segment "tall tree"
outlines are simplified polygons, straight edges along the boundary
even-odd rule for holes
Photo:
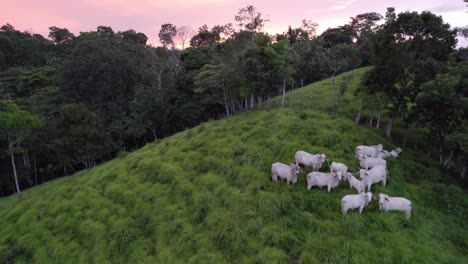
[[[335,113],[337,109],[338,98],[338,94],[336,90],[335,78],[338,73],[346,71],[354,68],[359,65],[359,58],[357,48],[355,45],[349,44],[338,44],[332,47],[325,50],[325,63],[326,67],[328,67],[332,80],[331,94],[332,100],[332,112]]]
[[[66,44],[68,43],[75,38],[74,34],[69,31],[69,30],[65,28],[61,28],[53,26],[51,27],[49,27],[50,33],[49,32],[49,37],[54,43],[58,45],[62,44]]]
[[[22,110],[12,101],[0,101],[0,137],[5,138],[8,144],[7,151],[11,159],[11,163],[14,175],[16,188],[18,194],[21,198],[21,193],[18,178],[14,156],[18,153],[22,153],[24,150],[22,145],[24,141],[29,135],[33,129],[40,127],[42,124],[38,118],[29,112]]]
[[[63,106],[57,119],[58,138],[55,142],[55,148],[61,160],[63,168],[70,167],[74,170],[74,165],[80,165],[88,169],[95,165],[97,160],[112,151],[113,145],[110,136],[103,130],[98,121],[96,115],[88,111],[84,105],[76,104],[68,104]]]
[[[427,125],[430,130],[430,134],[431,138],[438,148],[441,166],[446,166],[453,155],[453,148],[447,153],[444,147],[448,135],[460,129],[468,119],[468,64],[464,63],[450,69],[448,73],[438,75],[435,79],[425,83],[421,86],[421,92],[416,96],[415,105],[412,109],[412,113],[416,121],[423,125]],[[446,153],[447,157],[443,158]]]
[[[442,18],[429,12],[423,12],[419,14],[415,12],[407,12],[396,15],[393,7],[389,8],[386,15],[386,21],[382,28],[372,37],[372,47],[374,67],[369,73],[365,82],[371,92],[381,91],[387,96],[391,103],[389,107],[391,114],[387,125],[386,136],[390,137],[395,116],[407,113],[409,101],[413,103],[421,84],[435,77],[441,64],[447,61],[455,43],[455,31],[450,29],[449,25],[443,22]]]
[[[262,13],[258,12],[255,6],[249,5],[249,6],[239,9],[238,13],[235,17],[235,21],[237,21],[239,26],[239,27],[243,28],[247,31],[255,32],[260,31],[262,30],[266,22],[270,21],[262,16]]]
[[[122,37],[125,40],[135,43],[135,44],[146,45],[148,38],[144,33],[138,32],[138,33],[134,30],[132,29],[121,32],[119,32],[118,35]]]
[[[177,32],[175,38],[177,41],[178,47],[179,45],[181,49],[184,50],[187,44],[189,44],[190,39],[192,38],[194,34],[194,30],[188,26],[182,26],[177,28]]]
[[[164,47],[168,47],[170,46],[174,47],[174,37],[176,36],[177,32],[177,27],[174,25],[170,23],[166,23],[162,25],[158,35],[161,43]]]

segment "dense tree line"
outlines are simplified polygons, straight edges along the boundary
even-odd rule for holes
[[[271,36],[261,30],[267,21],[253,6],[240,9],[234,19],[236,24],[216,25],[210,28],[205,24],[194,33],[189,27],[165,23],[157,34],[162,47],[147,45],[147,35],[131,30],[115,32],[111,27],[99,26],[96,31],[82,32],[77,37],[65,28],[51,27],[48,37],[19,31],[9,24],[2,26],[0,32],[0,117],[10,121],[0,123],[1,168],[0,173],[0,196],[12,193],[18,185],[23,188],[34,185],[87,168],[114,157],[119,153],[131,150],[207,120],[242,111],[269,106],[270,99],[291,89],[328,77],[361,66],[376,65],[368,78],[366,87],[360,90],[362,98],[374,98],[367,101],[380,102],[380,109],[392,109],[390,119],[396,117],[396,113],[430,128],[437,126],[436,117],[432,119],[418,113],[433,111],[431,93],[440,88],[437,84],[448,78],[456,79],[448,89],[455,90],[453,96],[466,95],[466,77],[454,58],[454,32],[444,25],[440,18],[428,12],[395,14],[390,10],[383,24],[379,24],[383,17],[376,13],[365,13],[352,18],[348,24],[327,30],[319,36],[315,35],[318,24],[304,18],[298,28],[289,27],[284,33]],[[467,152],[460,126],[455,125],[444,132],[444,146],[450,143],[456,154]],[[346,87],[333,82],[330,111],[335,112]],[[462,119],[466,127],[466,111],[449,122],[455,123]],[[405,24],[419,19],[425,23],[415,28]],[[403,78],[410,78],[406,89],[394,88],[402,85]],[[466,101],[453,102],[449,107],[458,107]],[[409,56],[414,59],[408,64],[401,60]],[[412,29],[420,35],[407,35]],[[418,107],[411,107],[415,102],[419,102]],[[397,35],[400,29],[406,35]],[[405,93],[407,89],[411,95],[410,99]],[[386,65],[389,59],[395,64]]]
[[[457,33],[466,37],[464,30],[459,28],[451,29],[449,24],[445,23],[441,17],[426,11],[421,13],[407,11],[396,15],[394,8],[388,8],[385,18],[385,23],[380,26],[371,37],[371,47],[373,68],[366,77],[365,86],[359,91],[364,100],[371,101],[370,108],[378,112],[379,118],[383,113],[387,113],[388,120],[385,134],[390,137],[395,118],[399,117],[409,126],[413,125],[427,129],[428,152],[436,154],[441,166],[461,176],[458,178],[466,184],[466,178],[468,159],[467,142],[468,128],[468,61],[466,57],[466,48],[455,49]]]

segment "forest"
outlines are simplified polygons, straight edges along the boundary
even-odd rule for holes
[[[14,29],[14,25],[6,24],[0,27],[0,196],[7,196],[33,186],[86,169],[117,157],[209,120],[222,118],[237,113],[272,107],[272,97],[283,96],[279,106],[285,105],[285,92],[331,77],[330,95],[317,108],[332,115],[343,112],[342,102],[352,77],[335,83],[335,76],[353,69],[370,66],[362,84],[352,93],[361,100],[356,112],[345,114],[358,124],[384,130],[387,137],[392,137],[404,146],[413,129],[421,130],[426,143],[420,148],[463,186],[467,186],[468,141],[468,48],[457,48],[457,37],[468,38],[468,28],[452,28],[439,16],[428,11],[396,13],[394,8],[388,8],[385,16],[371,11],[351,17],[347,24],[326,30],[318,35],[316,22],[304,18],[300,27],[288,27],[283,34],[270,35],[262,29],[269,20],[253,6],[247,6],[236,13],[232,23],[210,27],[203,25],[195,33],[187,27],[165,23],[154,35],[159,38],[161,46],[148,45],[148,36],[132,29],[117,32],[108,26],[98,26],[95,31],[81,32],[77,37],[67,29],[51,25],[48,37]],[[410,132],[399,133],[399,128]]]

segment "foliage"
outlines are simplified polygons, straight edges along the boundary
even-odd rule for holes
[[[75,38],[74,34],[70,32],[69,31],[68,29],[64,28],[60,28],[53,26],[54,27],[49,27],[50,32],[48,37],[53,41],[56,45],[67,44]]]
[[[383,92],[387,96],[391,103],[388,107],[394,117],[398,115],[406,115],[410,107],[410,103],[414,102],[422,83],[433,79],[443,63],[449,59],[449,55],[455,44],[455,31],[450,29],[449,25],[443,22],[442,18],[429,12],[406,12],[396,15],[393,8],[389,8],[386,15],[386,22],[372,38],[372,46],[374,67],[366,79],[366,84],[370,93]],[[389,125],[386,136],[390,136],[391,126]]]
[[[37,117],[27,111],[21,110],[14,102],[6,100],[8,101],[0,101],[0,137],[7,140],[8,144],[7,148],[10,153],[17,153],[22,151],[21,145],[29,133],[31,133],[33,129],[41,126],[41,122]]]
[[[237,21],[240,28],[244,28],[247,32],[248,31],[254,32],[261,31],[264,26],[265,23],[269,21],[269,20],[262,17],[262,13],[258,11],[257,10],[254,6],[250,5],[246,7],[239,9],[238,14],[234,17],[235,21]]]
[[[168,23],[162,25],[160,31],[158,35],[161,43],[162,43],[164,47],[173,46],[174,46],[174,37],[176,36],[177,32],[177,28],[175,25]]]
[[[456,130],[463,124],[463,120],[468,118],[468,99],[463,95],[467,92],[468,76],[468,68],[466,64],[449,70],[449,73],[438,75],[435,79],[428,82],[423,85],[420,92],[416,98],[416,104],[413,110],[419,121],[425,124],[427,123],[432,135],[440,148],[444,145],[446,135]]]

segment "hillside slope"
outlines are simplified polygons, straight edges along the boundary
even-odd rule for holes
[[[397,196],[404,196],[413,201],[413,216],[408,222],[401,213],[380,213],[376,202],[365,208],[362,216],[352,211],[346,216],[340,215],[340,200],[343,195],[354,193],[345,182],[330,193],[323,190],[305,188],[305,173],[301,173],[295,186],[271,182],[270,167],[273,162],[292,163],[295,151],[300,149],[312,152],[326,153],[330,160],[347,163],[355,172],[358,162],[352,155],[355,145],[382,143],[387,150],[396,147],[378,131],[357,126],[348,118],[333,116],[312,109],[324,100],[316,94],[326,94],[329,88],[329,79],[308,86],[288,94],[287,107],[241,113],[224,119],[210,122],[149,145],[92,169],[27,190],[21,201],[15,196],[0,199],[0,263],[229,263],[468,263],[465,221],[468,196],[465,192],[449,183],[446,176],[440,173],[435,162],[416,150],[408,149],[396,160],[389,160],[390,180],[386,188],[379,185],[372,189],[374,193],[382,192]],[[358,86],[365,69],[360,69],[347,74],[354,74],[353,87]],[[344,101],[351,106],[353,99],[349,94]]]

